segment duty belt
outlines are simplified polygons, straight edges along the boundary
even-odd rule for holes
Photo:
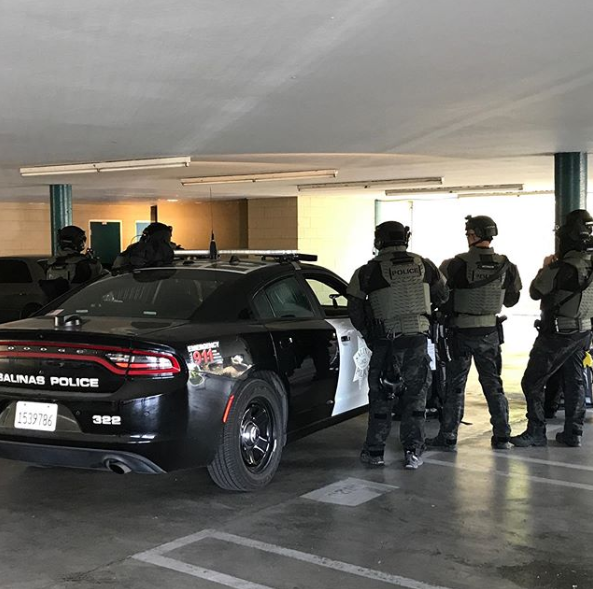
[[[561,333],[566,332],[566,333],[585,332],[591,330],[591,319],[584,320],[579,318],[579,319],[563,317],[557,317],[554,321],[554,328],[557,333]]]

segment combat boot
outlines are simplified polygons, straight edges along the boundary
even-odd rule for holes
[[[508,437],[504,437],[492,436],[491,441],[491,446],[493,449],[506,450],[511,449],[511,444]]]
[[[447,439],[440,433],[435,437],[427,438],[425,442],[428,449],[435,449],[448,452],[457,452],[456,442],[457,443],[456,439]]]
[[[558,432],[555,438],[558,443],[571,447],[581,447],[582,443],[582,435],[568,435],[564,432]]]
[[[542,447],[547,446],[547,440],[544,426],[537,427],[528,423],[527,429],[520,435],[510,437],[510,443],[517,447],[531,447],[529,446]]]
[[[410,450],[405,451],[404,464],[405,469],[417,469],[423,464],[423,460],[418,452],[417,455],[416,451]]]
[[[372,455],[367,449],[362,449],[360,456],[360,461],[364,464],[374,467],[381,467],[385,465],[384,458],[382,454]]]

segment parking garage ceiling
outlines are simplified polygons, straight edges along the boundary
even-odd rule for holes
[[[443,176],[448,185],[523,182],[530,190],[553,188],[552,152],[589,150],[593,142],[593,4],[588,0],[454,0],[372,0],[366,3],[355,0],[224,0],[126,0],[0,0],[0,198],[4,200],[46,200],[49,183],[71,183],[77,199],[202,198],[209,193],[205,186],[181,187],[179,177],[336,168],[339,182],[421,176]],[[71,176],[20,178],[19,166],[160,157],[192,156],[190,168]],[[213,186],[214,198],[297,195],[296,181]]]

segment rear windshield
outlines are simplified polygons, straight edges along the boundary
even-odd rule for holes
[[[205,301],[219,291],[221,287],[237,279],[237,274],[221,271],[184,269],[180,270],[168,269],[160,270],[156,269],[121,275],[100,280],[86,287],[59,303],[60,314],[77,314],[87,316],[138,318],[190,319]]]

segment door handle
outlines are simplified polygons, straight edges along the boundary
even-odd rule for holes
[[[340,338],[342,342],[346,342],[351,341],[351,340],[350,336],[346,335],[345,336],[341,336],[341,338]]]

